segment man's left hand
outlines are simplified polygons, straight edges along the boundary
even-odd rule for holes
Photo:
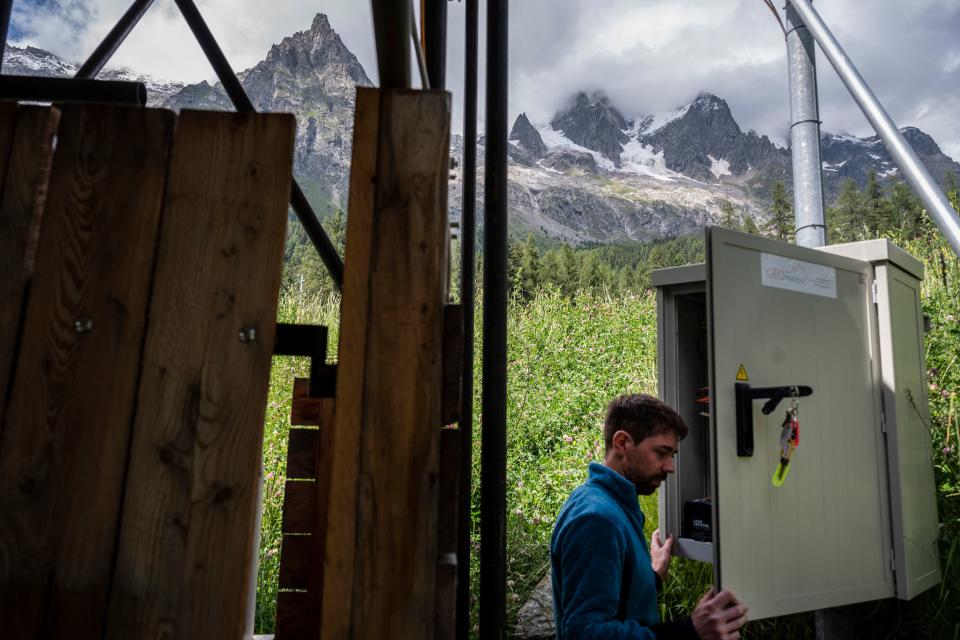
[[[660,536],[660,530],[658,529],[653,532],[651,539],[651,553],[652,567],[654,571],[659,577],[661,581],[665,581],[668,573],[670,562],[672,558],[672,547],[674,539],[672,535],[667,538],[666,542],[662,542]]]

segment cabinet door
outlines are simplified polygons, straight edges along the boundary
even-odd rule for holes
[[[919,296],[920,281],[894,265],[877,266],[879,317],[879,326],[888,439],[889,466],[892,472],[890,487],[897,588],[897,597],[909,599],[940,582],[940,574],[937,541],[939,535],[935,483],[933,469],[922,330],[923,322]]]
[[[868,263],[718,228],[708,228],[706,237],[708,310],[714,468],[714,561],[716,586],[731,590],[749,606],[752,620],[893,596],[885,451],[879,420],[880,398],[876,383],[879,371],[875,356],[876,322],[871,298],[872,268]],[[768,416],[760,412],[765,400],[752,401],[754,455],[738,457],[735,388],[739,376],[754,388],[802,384],[813,388],[812,396],[799,399],[800,442],[782,487],[774,487],[771,480],[779,461],[781,426],[791,400],[785,400]]]

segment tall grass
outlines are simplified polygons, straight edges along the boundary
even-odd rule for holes
[[[517,611],[549,567],[548,545],[554,519],[569,492],[584,480],[588,461],[602,457],[601,414],[610,396],[627,391],[656,392],[656,339],[655,300],[652,292],[625,296],[581,293],[572,298],[547,288],[526,301],[512,300],[508,312],[508,423],[507,534],[509,623],[515,624]],[[837,612],[854,620],[858,637],[883,638],[905,637],[960,638],[960,419],[960,324],[960,267],[945,242],[936,238],[905,241],[900,245],[923,261],[927,272],[922,292],[923,309],[932,321],[926,337],[926,357],[929,370],[931,425],[940,518],[944,525],[940,554],[943,583],[909,602],[893,600],[841,608]],[[287,358],[274,360],[264,443],[265,482],[257,613],[257,632],[269,632],[273,628],[280,540],[280,521],[292,378],[307,375],[305,361]],[[710,565],[676,559],[662,597],[660,614],[668,620],[687,614],[712,581]],[[339,305],[337,297],[302,299],[288,294],[281,301],[279,320],[324,324],[331,327],[331,355],[335,354]],[[480,441],[483,423],[479,402],[480,312],[475,350],[477,356],[472,509],[475,518],[472,593],[478,593],[477,554],[482,546],[478,530]],[[812,613],[747,624],[745,638],[807,638],[813,635]],[[649,534],[657,525],[656,496],[641,499]]]

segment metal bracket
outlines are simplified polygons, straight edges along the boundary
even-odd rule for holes
[[[789,397],[804,397],[812,395],[813,391],[811,387],[801,385],[752,388],[749,383],[735,383],[737,455],[741,457],[753,456],[754,446],[753,411],[752,402],[759,399],[768,399],[760,411],[765,415],[772,413],[783,399]]]
[[[326,365],[326,350],[328,330],[326,326],[277,323],[276,337],[273,354],[277,356],[304,356],[311,357],[309,397],[334,397],[336,386],[336,365]]]

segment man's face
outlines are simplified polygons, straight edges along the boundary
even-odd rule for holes
[[[674,462],[673,458],[678,448],[678,436],[673,430],[648,436],[637,444],[627,433],[624,449],[624,457],[621,474],[634,484],[638,495],[648,495],[653,493],[666,478],[668,474],[674,472]]]

